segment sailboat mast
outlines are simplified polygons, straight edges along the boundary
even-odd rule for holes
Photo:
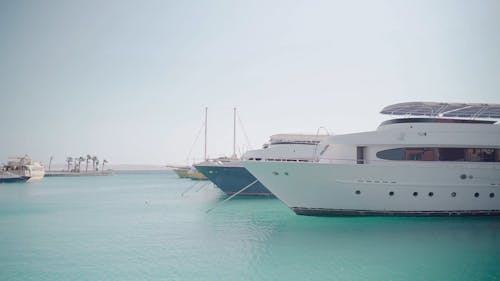
[[[236,158],[236,151],[235,153],[236,147],[236,108],[234,108],[233,121],[233,157]]]
[[[204,159],[206,162],[207,158],[207,124],[208,126],[207,121],[207,115],[208,107],[205,107],[205,139],[204,144],[205,142],[204,147]]]

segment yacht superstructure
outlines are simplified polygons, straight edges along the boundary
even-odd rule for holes
[[[315,154],[318,149],[319,142],[327,136],[325,135],[291,134],[280,134],[271,136],[269,142],[263,145],[262,149],[248,151],[243,155],[241,159],[233,158],[221,158],[206,161],[195,165],[196,169],[203,174],[226,194],[231,195],[239,191],[256,180],[241,164],[241,160],[254,161],[256,162],[263,161],[307,162],[316,160]],[[258,181],[238,195],[257,196],[272,196],[271,192],[263,185]]]
[[[381,113],[386,114],[402,115],[407,117],[385,121],[375,131],[331,136],[323,141],[318,162],[244,161],[243,165],[276,196],[299,215],[361,216],[366,215],[393,216],[415,216],[500,215],[500,127],[491,119],[500,118],[500,104],[464,104],[416,102],[391,105],[383,109]]]

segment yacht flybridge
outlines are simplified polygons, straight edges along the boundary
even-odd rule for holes
[[[384,108],[381,114],[396,115],[403,117],[385,121],[374,131],[331,136],[322,141],[322,149],[318,152],[319,162],[244,161],[243,165],[276,196],[299,215],[362,216],[457,216],[500,215],[500,126],[495,124],[500,117],[500,104],[492,104],[414,102],[390,105]]]

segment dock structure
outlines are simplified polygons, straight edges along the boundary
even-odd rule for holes
[[[113,171],[109,170],[108,171],[84,172],[78,172],[58,171],[46,171],[45,173],[45,177],[72,177],[93,176],[109,176],[113,174]]]

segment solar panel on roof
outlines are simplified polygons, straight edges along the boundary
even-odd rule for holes
[[[500,104],[462,103],[448,103],[426,102],[410,102],[408,103],[401,103],[387,106],[381,110],[381,114],[416,116],[432,116],[474,118],[500,118]]]

